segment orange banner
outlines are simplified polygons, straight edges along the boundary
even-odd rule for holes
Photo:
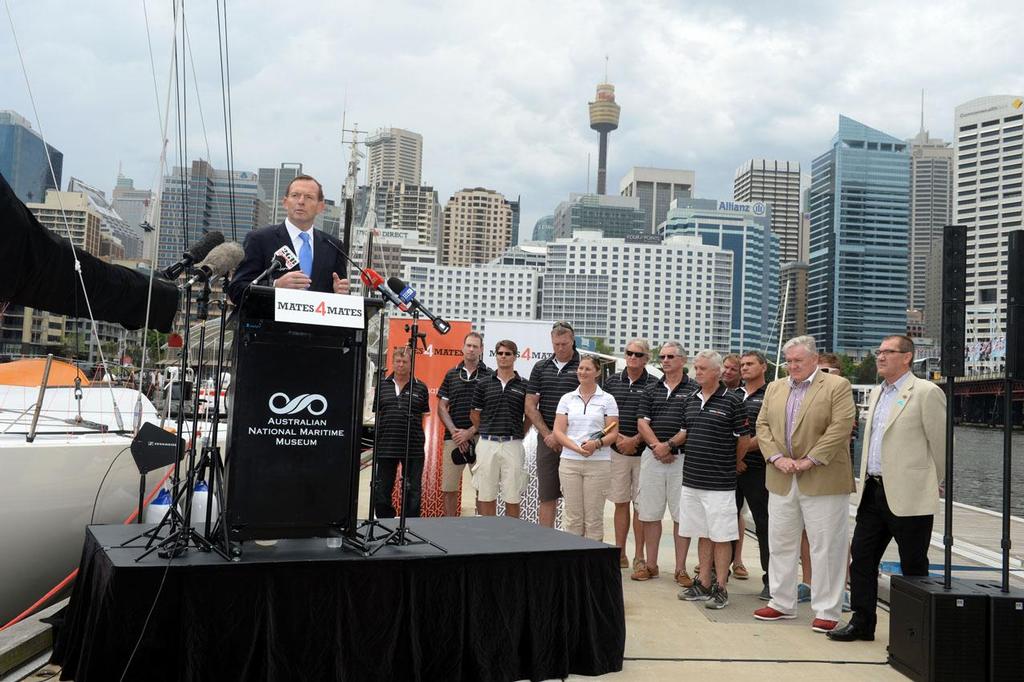
[[[416,350],[415,377],[427,385],[430,395],[430,414],[425,425],[425,456],[422,483],[421,516],[442,516],[444,510],[441,490],[442,470],[442,456],[444,428],[437,414],[437,393],[447,372],[461,361],[463,338],[473,329],[469,321],[450,321],[451,331],[443,336],[435,330],[429,322],[420,320],[419,331],[426,334],[426,350],[420,342]],[[407,318],[391,318],[389,322],[387,367],[391,371],[391,349],[408,345],[409,332],[406,326],[412,321]],[[393,504],[397,511],[400,505],[400,494],[397,484],[393,492]]]

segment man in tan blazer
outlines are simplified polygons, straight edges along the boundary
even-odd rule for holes
[[[860,473],[862,484],[851,551],[851,604],[853,615],[848,624],[829,633],[829,638],[835,641],[873,640],[876,621],[878,563],[891,540],[895,538],[899,550],[902,574],[910,576],[927,576],[929,547],[940,484],[944,480],[946,396],[934,383],[916,378],[910,371],[915,349],[912,339],[901,335],[892,335],[883,340],[876,354],[876,364],[883,383],[874,389],[869,400]]]
[[[795,618],[797,602],[797,564],[802,530],[806,529],[810,545],[812,566],[811,605],[816,615],[811,628],[818,632],[828,632],[836,626],[841,612],[846,574],[850,484],[850,457],[849,442],[855,411],[850,383],[842,377],[817,370],[817,349],[813,337],[801,336],[790,340],[782,347],[790,377],[774,381],[768,386],[757,422],[757,441],[767,462],[766,483],[769,493],[769,586],[772,597],[768,605],[754,612],[755,618],[768,621]]]

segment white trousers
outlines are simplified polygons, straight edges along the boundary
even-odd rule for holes
[[[835,621],[840,620],[846,578],[848,554],[849,494],[813,496],[801,494],[794,475],[790,492],[786,496],[769,493],[769,586],[772,597],[769,606],[783,613],[792,614],[796,612],[797,601],[798,567],[802,530],[806,528],[809,541],[812,569],[811,606],[816,618]]]

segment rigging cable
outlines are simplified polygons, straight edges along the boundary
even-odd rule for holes
[[[225,137],[225,148],[228,176],[229,198],[229,212],[231,224],[231,240],[237,242],[235,206],[236,197],[234,186],[233,141],[233,123],[231,107],[230,86],[230,66],[228,49],[227,7],[225,2],[223,9],[223,30],[221,26],[221,1],[217,0],[216,4],[218,35],[218,46],[220,62],[221,90]]]

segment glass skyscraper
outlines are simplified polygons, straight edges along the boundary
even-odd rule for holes
[[[651,231],[646,228],[646,217],[640,206],[640,199],[636,197],[615,196],[571,193],[568,201],[562,202],[558,205],[554,213],[554,238],[571,238],[576,231],[600,231],[604,238],[624,238],[628,235]]]
[[[52,146],[44,144],[43,140],[31,127],[29,121],[14,111],[0,111],[0,172],[11,186],[19,199],[26,203],[40,203],[44,201],[47,189],[58,189],[61,183],[63,154]],[[49,167],[46,150],[48,150],[56,179],[55,183]]]
[[[828,151],[813,160],[810,196],[810,230],[808,292],[808,333],[814,336],[822,349],[859,357],[877,346],[885,335],[907,333],[910,195],[910,156],[905,142],[841,115],[837,132]]]
[[[771,231],[771,208],[763,202],[720,201],[712,199],[677,199],[674,207],[668,211],[663,230],[665,239],[677,235],[699,236],[705,245],[715,246],[733,252],[730,352],[760,351],[765,352],[777,344],[779,331],[778,318],[780,270],[780,238]]]

